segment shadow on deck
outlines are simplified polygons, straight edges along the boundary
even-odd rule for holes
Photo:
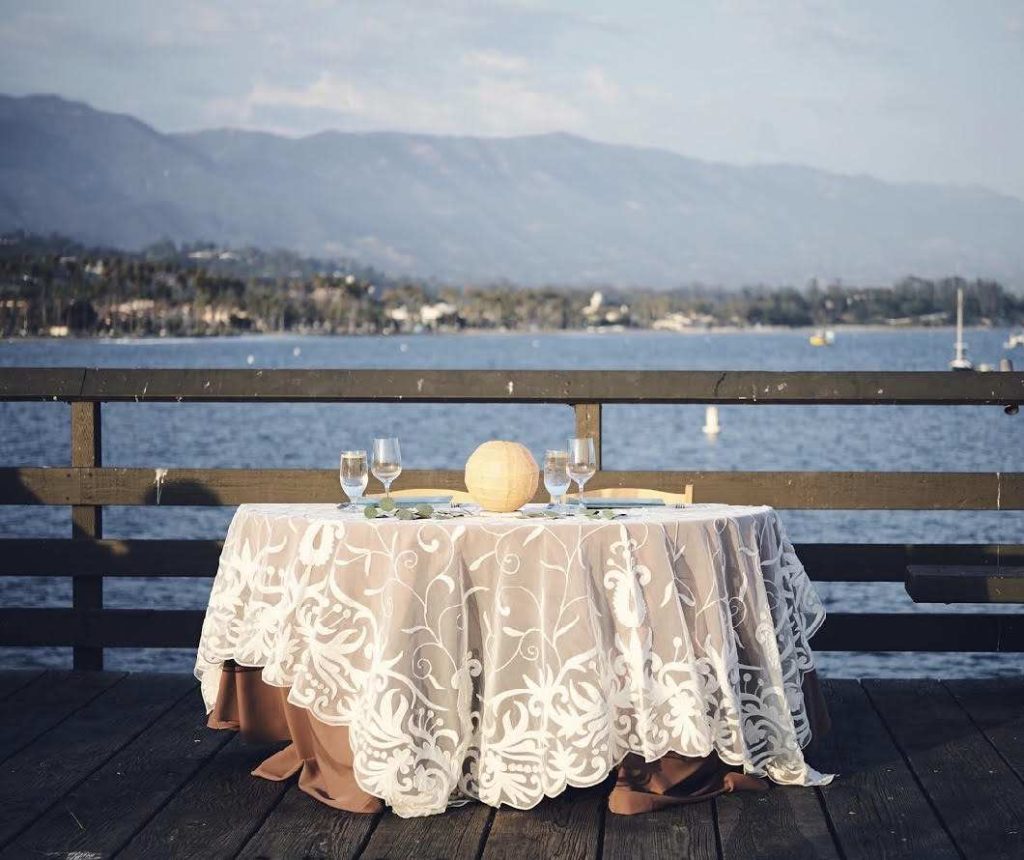
[[[208,731],[194,679],[176,675],[0,671],[0,858],[63,857],[475,858],[528,857],[847,858],[1024,858],[1024,679],[944,682],[930,680],[828,681],[824,685],[835,729],[809,756],[817,768],[841,773],[832,785],[819,789],[779,788],[630,818],[607,814],[604,801],[611,784],[570,792],[527,812],[472,805],[430,818],[403,820],[389,814],[362,816],[332,810],[299,792],[294,783],[274,783],[249,777],[249,770],[269,753],[267,747],[243,745],[232,733]]]

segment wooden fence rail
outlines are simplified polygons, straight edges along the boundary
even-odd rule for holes
[[[211,577],[222,543],[209,540],[105,540],[102,536],[102,509],[108,505],[228,506],[249,502],[335,501],[340,497],[335,470],[125,468],[102,466],[102,402],[260,403],[265,402],[328,403],[334,402],[563,404],[574,408],[577,434],[594,436],[601,458],[602,404],[653,404],[1017,406],[1024,402],[1024,373],[673,371],[226,370],[170,369],[0,368],[0,401],[57,401],[71,404],[71,462],[68,467],[0,467],[0,505],[70,505],[71,539],[0,539],[0,576],[72,576],[72,607],[56,609],[0,608],[0,646],[73,645],[75,668],[100,668],[105,647],[194,647],[203,614],[193,610],[103,609],[102,583],[105,577],[145,576]],[[781,509],[1024,511],[1024,473],[905,472],[763,472],[601,471],[588,487],[644,486],[675,491],[693,483],[695,500],[768,505]],[[832,613],[814,644],[824,650],[1024,651],[1024,625],[1019,617],[997,614]],[[958,564],[966,567],[1024,565],[1024,544],[819,544],[800,544],[796,550],[816,581],[903,582],[907,565]],[[462,470],[403,471],[400,485],[462,489]]]
[[[327,370],[5,368],[0,370],[0,400],[34,400],[104,402],[390,402],[511,403],[788,404],[1019,405],[1024,403],[1024,372],[961,374],[943,372],[691,371],[433,370]]]

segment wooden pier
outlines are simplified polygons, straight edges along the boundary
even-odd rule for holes
[[[324,807],[288,783],[271,783],[248,776],[269,748],[247,746],[228,733],[207,730],[196,684],[191,677],[101,672],[105,648],[195,646],[203,612],[162,608],[104,608],[103,580],[123,576],[212,577],[221,542],[208,540],[103,539],[104,505],[235,505],[245,502],[337,501],[336,470],[124,468],[103,466],[101,406],[108,402],[354,402],[459,403],[549,403],[573,408],[577,432],[602,440],[602,405],[624,403],[991,406],[995,421],[1024,403],[1024,374],[734,372],[153,370],[0,368],[0,400],[70,403],[71,462],[34,467],[0,465],[0,505],[70,505],[71,525],[66,539],[0,538],[0,576],[69,576],[74,584],[70,607],[0,607],[0,646],[72,646],[76,671],[0,672],[0,858],[198,857],[737,858],[1024,858],[1024,679],[943,682],[931,680],[825,681],[834,730],[808,755],[814,766],[841,776],[821,789],[779,788],[641,816],[621,817],[606,813],[607,785],[571,791],[528,812],[469,805],[432,818],[402,820],[389,813],[361,817]],[[695,500],[817,509],[1024,511],[1024,474],[1005,472],[601,472],[589,487],[644,486],[672,490],[693,483]],[[795,547],[813,581],[902,582],[916,599],[985,602],[1020,599],[1024,542],[997,544],[810,543]],[[1024,616],[1004,613],[940,613],[832,613],[812,643],[817,650],[1024,652]],[[461,470],[403,471],[400,485],[461,488]]]
[[[429,818],[401,819],[392,814],[360,815],[333,810],[299,791],[294,781],[273,784],[248,773],[272,748],[243,744],[234,733],[207,729],[197,684],[189,676],[100,672],[0,672],[0,858],[300,858],[562,858],[690,858],[734,860],[761,858],[980,858],[1024,858],[1024,679],[942,682],[928,680],[826,681],[824,686],[834,724],[833,733],[812,750],[813,764],[841,774],[833,784],[819,789],[774,787],[765,794],[741,794],[639,816],[615,816],[605,810],[609,783],[590,789],[574,789],[527,812],[472,804]]]

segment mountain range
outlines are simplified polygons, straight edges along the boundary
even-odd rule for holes
[[[54,96],[0,97],[0,231],[58,232],[83,241],[133,249],[163,239],[286,248],[310,255],[354,259],[392,273],[472,281],[669,286],[699,282],[729,286],[753,283],[801,285],[813,277],[859,283],[887,283],[908,273],[928,277],[956,274],[997,278],[1012,286],[1024,285],[1024,201],[976,187],[890,182],[787,165],[736,166],[705,162],[667,151],[606,144],[567,134],[493,138],[329,131],[301,138],[229,129],[164,134],[130,116],[105,112]]]

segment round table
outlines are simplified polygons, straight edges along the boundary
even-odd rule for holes
[[[373,519],[328,504],[241,505],[230,524],[203,627],[196,667],[208,711],[226,694],[224,666],[257,667],[260,685],[279,689],[291,715],[282,735],[295,738],[300,717],[319,727],[345,727],[351,749],[342,751],[363,797],[381,798],[403,817],[441,812],[452,802],[472,798],[525,809],[572,786],[594,786],[632,754],[650,763],[672,753],[695,758],[716,754],[724,763],[783,784],[818,785],[831,779],[808,766],[801,751],[812,735],[803,682],[814,666],[809,640],[825,618],[821,604],[773,508],[717,505],[623,509],[613,519],[557,518],[478,514],[443,520]],[[315,755],[330,753],[324,740]],[[303,765],[294,754],[291,771]]]

